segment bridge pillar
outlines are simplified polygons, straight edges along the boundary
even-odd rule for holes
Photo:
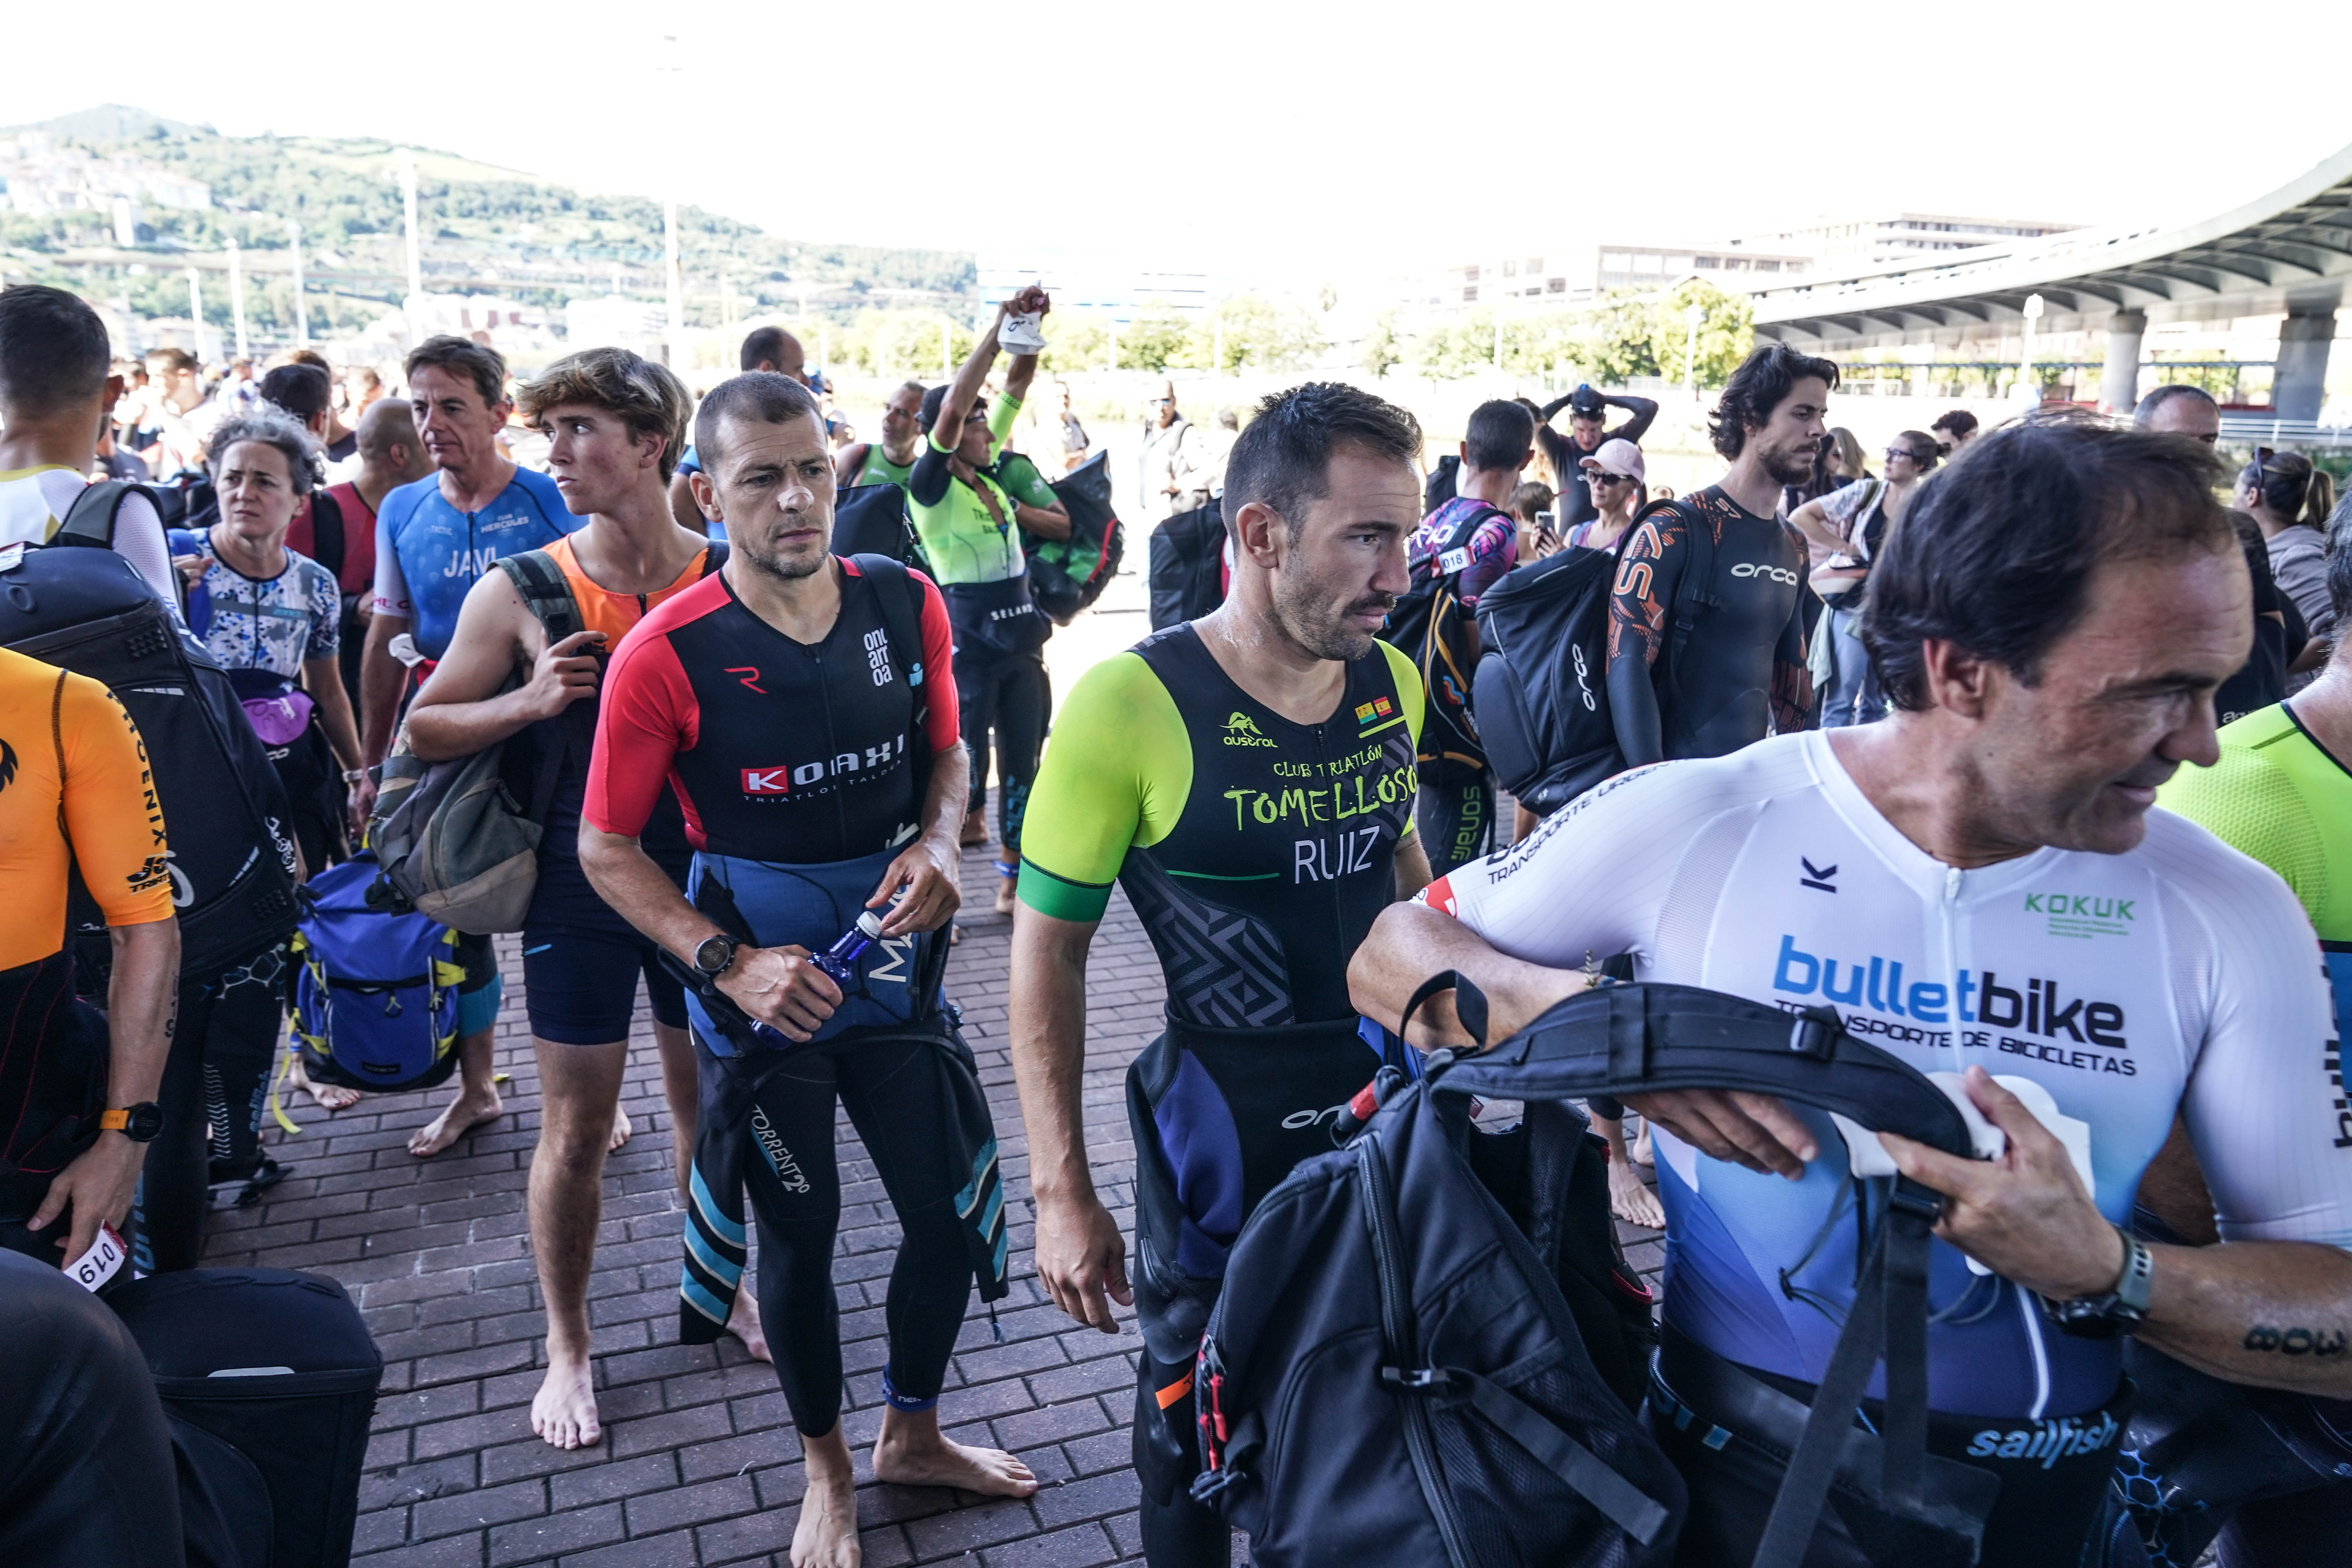
[[[2278,419],[2297,421],[2316,420],[2321,411],[2331,345],[2336,332],[2335,309],[2331,307],[2319,310],[2295,309],[2283,321],[2273,375],[2273,402]]]
[[[2109,318],[2105,360],[2102,374],[2099,406],[2102,412],[2116,415],[2131,415],[2137,405],[2137,388],[2143,340],[2147,325],[2146,312],[2136,310],[2118,310]]]

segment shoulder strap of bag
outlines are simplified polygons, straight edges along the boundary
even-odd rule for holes
[[[343,515],[339,502],[322,487],[311,492],[313,559],[340,581],[346,556],[346,542]]]
[[[534,550],[499,558],[493,563],[509,576],[528,610],[542,624],[551,645],[586,628],[565,574],[545,550]]]
[[[706,578],[718,573],[729,558],[730,545],[724,540],[710,540],[707,545],[701,577]]]
[[[112,548],[121,507],[128,497],[134,493],[145,496],[162,516],[161,506],[153,490],[148,486],[110,479],[92,482],[75,497],[50,543]]]

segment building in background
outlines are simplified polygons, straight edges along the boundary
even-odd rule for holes
[[[1676,243],[1655,244],[1608,243],[1488,258],[1454,264],[1423,279],[1413,294],[1412,304],[1439,310],[1505,303],[1583,304],[1618,289],[1654,290],[1695,275],[1736,291],[1762,280],[1777,282],[1809,270],[1811,257],[1786,249],[1766,249],[1744,239],[1707,244]]]
[[[2038,237],[2076,229],[2078,224],[2024,218],[1954,216],[1949,215],[1900,212],[1851,216],[1822,216],[1798,226],[1747,237],[1750,248],[1792,251],[1811,257],[1814,270],[1839,270]]]
[[[992,303],[1032,283],[1044,287],[1053,298],[1055,310],[1103,315],[1121,323],[1132,321],[1147,310],[1166,310],[1188,316],[1207,310],[1213,299],[1213,280],[1209,270],[1108,253],[1067,252],[1054,247],[1032,250],[982,252],[977,260],[977,274],[981,301]]]

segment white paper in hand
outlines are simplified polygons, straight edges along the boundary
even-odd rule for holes
[[[1994,1081],[2013,1094],[2063,1146],[2085,1192],[2095,1201],[2096,1190],[2092,1163],[2089,1124],[2061,1113],[2048,1089],[2032,1079],[2013,1075],[1994,1075]],[[1980,1159],[1999,1159],[2006,1151],[2006,1134],[1987,1121],[1964,1090],[1962,1074],[1941,1070],[1927,1076],[1958,1109],[1969,1130],[1973,1152]],[[1850,1119],[1832,1111],[1832,1117],[1846,1145],[1852,1173],[1865,1177],[1895,1175],[1897,1167],[1876,1135]],[[1972,1258],[1967,1260],[1971,1272],[1984,1276],[1991,1271]]]

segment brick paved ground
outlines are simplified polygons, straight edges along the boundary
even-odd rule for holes
[[[206,1262],[305,1268],[342,1280],[357,1298],[387,1362],[354,1544],[366,1568],[496,1568],[526,1563],[632,1568],[772,1563],[785,1568],[803,1480],[799,1447],[772,1373],[735,1344],[688,1348],[675,1343],[681,1233],[656,1058],[641,1011],[625,1095],[637,1134],[607,1165],[604,1219],[590,1294],[605,1436],[600,1447],[563,1454],[530,1433],[528,1406],[541,1379],[542,1320],[526,1232],[523,1191],[539,1116],[536,1079],[510,942],[498,1052],[509,1114],[430,1162],[410,1157],[404,1141],[449,1093],[375,1098],[332,1118],[305,1103],[293,1112],[306,1130],[276,1151],[291,1173],[255,1208],[217,1212]],[[866,1482],[859,1496],[866,1562],[876,1566],[951,1562],[1039,1568],[1140,1562],[1127,1431],[1137,1338],[1077,1329],[1045,1301],[1031,1273],[1025,1153],[1004,1042],[1008,921],[993,914],[986,856],[965,858],[966,936],[948,973],[1003,1139],[1013,1294],[1000,1306],[1001,1344],[979,1311],[965,1328],[940,1409],[953,1436],[1017,1451],[1045,1483],[1036,1498],[1020,1503]],[[1087,1110],[1098,1186],[1125,1225],[1132,1160],[1120,1089],[1125,1064],[1155,1034],[1163,995],[1156,962],[1122,897],[1097,938],[1091,966]],[[845,1116],[839,1124],[845,1209],[837,1267],[851,1410],[843,1417],[864,1471],[881,1413],[882,1300],[898,1236],[884,1195]],[[1633,1262],[1654,1279],[1661,1261],[1656,1241],[1628,1231]]]

